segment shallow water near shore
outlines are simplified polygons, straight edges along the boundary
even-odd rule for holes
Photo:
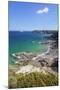
[[[47,49],[47,45],[45,44],[41,44],[41,42],[46,40],[44,37],[44,35],[40,33],[26,32],[11,32],[10,30],[9,35],[9,64],[14,64],[16,59],[15,59],[11,56],[13,53],[24,52],[31,52],[36,54],[39,53],[39,54],[45,52]]]

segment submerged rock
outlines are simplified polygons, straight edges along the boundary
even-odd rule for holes
[[[32,60],[33,57],[36,57],[36,55],[32,53],[23,52],[21,53],[12,54],[13,57],[21,61],[23,61],[26,60],[24,61],[28,60]]]

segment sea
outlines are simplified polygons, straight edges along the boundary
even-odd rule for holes
[[[45,44],[40,43],[46,41],[45,34],[41,32],[29,32],[25,31],[27,32],[22,31],[24,32],[16,31],[9,31],[9,64],[15,64],[16,59],[13,57],[12,56],[13,53],[24,52],[28,52],[37,53],[38,54],[39,53],[40,54],[46,51],[47,49],[47,45]]]

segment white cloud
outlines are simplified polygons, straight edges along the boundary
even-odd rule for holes
[[[37,12],[37,14],[48,13],[49,10],[46,6],[45,8],[37,10],[36,14]]]

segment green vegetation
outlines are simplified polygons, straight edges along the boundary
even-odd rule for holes
[[[45,74],[43,73],[35,72],[23,74],[22,73],[18,74],[15,74],[13,71],[12,75],[10,70],[9,81],[9,88],[21,88],[32,87],[36,87],[49,86],[53,86],[58,85],[58,78],[52,74],[50,73]]]

